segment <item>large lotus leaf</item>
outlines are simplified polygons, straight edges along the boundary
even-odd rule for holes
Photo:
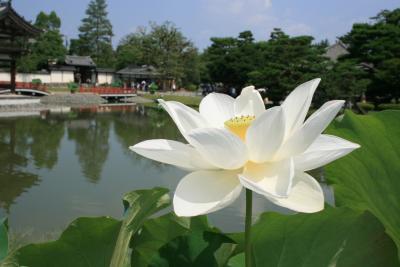
[[[147,220],[140,231],[136,233],[131,242],[132,250],[132,255],[131,266],[136,266],[138,267],[147,266],[151,263],[153,258],[158,256],[158,250],[167,243],[179,236],[185,235],[189,233],[190,225],[190,218],[180,217],[176,216],[172,213],[165,214],[167,215]]]
[[[125,208],[125,214],[119,234],[114,253],[110,266],[120,267],[129,265],[129,245],[132,237],[140,228],[148,218],[148,217],[170,205],[170,198],[168,194],[168,189],[162,188],[155,188],[148,190],[137,190],[129,193],[124,196],[123,201]]]
[[[326,176],[328,181],[333,184],[337,206],[348,206],[354,209],[364,210],[368,210],[376,216],[382,223],[385,227],[387,232],[397,244],[398,249],[400,249],[400,111],[384,111],[364,116],[356,115],[348,111],[342,121],[333,123],[328,129],[328,133],[339,136],[357,143],[362,147],[349,155],[333,163],[326,167]]]
[[[400,266],[397,257],[395,243],[385,234],[383,225],[369,212],[358,212],[345,208],[326,208],[323,212],[311,214],[283,215],[275,213],[263,213],[259,220],[252,228],[252,238],[253,262],[254,266],[285,267],[296,267],[300,266],[315,267],[365,267]],[[238,255],[235,260],[230,263],[231,266],[238,266],[243,257]]]
[[[211,227],[208,223],[206,216],[200,216],[191,218],[177,217],[172,212],[160,217],[147,220],[139,232],[133,237],[131,266],[139,267],[150,266],[225,266],[236,245],[233,241],[220,233],[217,229]]]
[[[8,250],[8,237],[7,224],[7,220],[5,219],[0,219],[0,262],[7,256]]]
[[[57,241],[40,244],[34,244],[23,247],[18,251],[18,261],[21,266],[38,267],[48,267],[52,266],[63,267],[70,267],[109,266],[121,225],[121,222],[111,218],[104,217],[98,218],[79,218],[72,222]]]
[[[159,249],[159,254],[155,257],[153,257],[151,262],[148,266],[156,267],[163,266],[184,266],[201,267],[205,266],[214,267],[221,267],[226,265],[236,246],[234,241],[224,234],[212,231],[192,231],[187,235],[178,237]]]

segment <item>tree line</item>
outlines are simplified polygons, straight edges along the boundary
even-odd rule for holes
[[[173,79],[181,86],[191,89],[196,89],[200,83],[223,84],[224,89],[233,88],[239,89],[246,85],[250,84],[267,89],[269,98],[273,101],[280,101],[298,84],[316,77],[322,77],[322,82],[317,97],[320,102],[334,98],[358,99],[365,94],[368,99],[376,102],[394,99],[399,102],[400,93],[400,8],[391,11],[385,10],[380,12],[367,23],[355,23],[349,32],[338,38],[345,46],[348,53],[334,62],[325,56],[329,44],[327,40],[316,42],[312,36],[290,36],[280,29],[274,29],[267,40],[256,41],[251,31],[243,31],[236,37],[212,37],[210,46],[201,52],[195,46],[171,21],[161,24],[151,23],[146,27],[141,27],[121,39],[115,49],[112,45],[113,29],[107,13],[107,5],[105,0],[91,0],[86,10],[86,14],[80,24],[78,38],[66,43],[60,30],[61,21],[55,12],[48,13],[40,12],[33,25],[44,30],[35,43],[30,44],[30,53],[22,58],[18,65],[20,71],[33,71],[47,68],[49,59],[62,62],[66,54],[72,54],[92,57],[98,67],[106,67],[120,69],[130,65],[154,65],[165,78]]]

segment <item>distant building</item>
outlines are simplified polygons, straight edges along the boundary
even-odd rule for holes
[[[66,55],[64,64],[67,66],[73,67],[75,68],[74,73],[74,81],[77,83],[96,83],[96,65],[90,56],[82,56],[70,55]]]
[[[147,82],[157,79],[161,79],[161,75],[154,66],[146,65],[139,66],[131,65],[116,72],[116,76],[122,81],[123,81],[128,84],[130,84],[133,82],[139,82],[139,83],[144,80]]]
[[[116,80],[120,80],[124,83],[126,87],[131,87],[134,83],[136,84],[145,81],[149,83],[155,80],[161,80],[162,76],[153,66],[144,65],[140,66],[134,66],[132,65],[117,71],[111,68],[97,68],[95,63],[90,56],[85,56],[67,55],[61,64],[54,61],[49,60],[48,70],[44,70],[27,73],[16,73],[16,82],[31,82],[35,79],[39,79],[46,84],[60,85],[67,84],[71,82],[102,85],[111,84]],[[10,80],[10,72],[0,69],[0,82]]]
[[[331,60],[331,61],[336,62],[337,62],[340,57],[344,56],[349,54],[348,50],[348,46],[341,41],[339,40],[334,44],[332,45],[327,48],[325,54],[323,55]]]
[[[32,25],[16,12],[11,5],[11,1],[7,2],[0,2],[0,64],[9,66],[9,71],[7,71],[7,80],[2,81],[2,87],[5,89],[9,88],[14,94],[16,85],[16,59],[22,55],[23,53],[27,51],[27,47],[23,45],[28,42],[31,38],[34,38],[39,35],[42,31]],[[21,42],[21,39],[25,41]]]

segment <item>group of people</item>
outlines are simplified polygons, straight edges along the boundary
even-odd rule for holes
[[[138,90],[145,91],[157,91],[159,87],[156,82],[153,81],[149,83],[144,80],[140,81],[142,82],[136,82],[138,83],[132,82],[131,83],[131,88],[134,88]]]

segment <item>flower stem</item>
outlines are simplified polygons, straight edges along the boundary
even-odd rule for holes
[[[245,267],[251,267],[251,240],[250,242],[251,234],[252,214],[252,191],[248,189],[246,189],[246,208],[245,229]]]

